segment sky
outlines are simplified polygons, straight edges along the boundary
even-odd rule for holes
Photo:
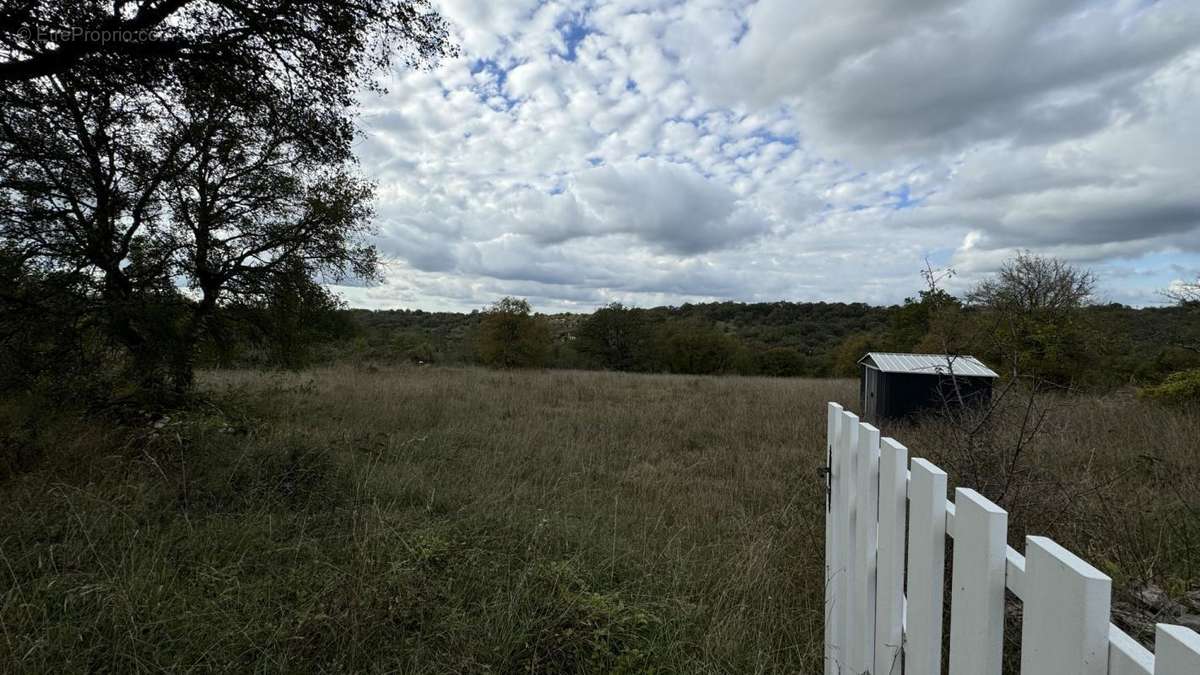
[[[1144,305],[1161,304],[1160,290],[1200,274],[1200,3],[1193,0],[433,0],[451,25],[462,55],[427,70],[394,72],[386,81],[386,94],[363,94],[357,155],[366,174],[378,183],[375,242],[387,261],[385,283],[334,287],[353,307],[464,311],[481,307],[507,294],[528,298],[538,312],[587,311],[614,301],[641,307],[712,301],[857,301],[889,305],[917,293],[925,263],[956,271],[946,284],[955,293],[969,288],[1019,250],[1060,257],[1099,273],[1099,301]]]

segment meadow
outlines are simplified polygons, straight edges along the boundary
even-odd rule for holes
[[[0,661],[16,671],[487,672],[820,672],[822,659],[824,402],[856,403],[855,381],[342,365],[293,373],[231,370],[200,373],[201,401],[184,412],[107,422],[63,413],[51,423],[29,424],[35,401],[10,401],[0,408],[8,472],[0,482]],[[1179,600],[1200,587],[1200,519],[1196,519],[1200,415],[1118,394],[1065,400],[1027,451],[1029,489],[1013,529],[1050,535],[1113,574],[1118,595],[1151,581]],[[935,423],[889,429],[918,455],[956,466],[945,430]]]

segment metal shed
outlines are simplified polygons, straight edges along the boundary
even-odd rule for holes
[[[993,381],[1000,376],[975,358],[965,355],[888,353],[884,352],[869,352],[859,362],[863,369],[860,384],[860,402],[864,421],[878,425],[881,420],[905,418],[927,410],[940,408],[949,401],[957,405],[960,398],[967,406],[990,403]]]

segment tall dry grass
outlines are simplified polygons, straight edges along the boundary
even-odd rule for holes
[[[574,372],[500,372],[466,369],[328,369],[294,374],[206,372],[201,381],[221,410],[173,418],[115,453],[105,470],[33,471],[0,485],[3,561],[8,570],[0,588],[0,660],[25,669],[132,669],[397,670],[409,672],[582,672],[815,672],[821,664],[823,527],[822,509],[823,401],[852,395],[850,382],[622,375]]]
[[[1183,615],[1200,613],[1200,410],[1139,399],[1131,390],[1102,395],[1050,395],[1037,398],[1035,406],[1046,409],[1045,424],[1022,445],[1014,471],[1009,469],[1028,400],[1020,397],[996,410],[988,445],[1004,455],[1002,467],[993,466],[987,457],[969,457],[960,426],[940,418],[886,425],[884,430],[903,440],[914,455],[927,457],[950,472],[951,493],[956,486],[978,488],[1009,511],[1009,544],[1022,551],[1026,535],[1050,536],[1112,577],[1115,622],[1149,646],[1153,644],[1154,622],[1177,622]],[[990,477],[1011,473],[1011,479],[974,481],[969,477],[983,470]],[[1147,589],[1161,589],[1167,602],[1146,602]],[[1200,616],[1187,620],[1200,629]],[[1019,637],[1019,623],[1009,632]]]
[[[451,672],[818,672],[822,660],[823,484],[825,401],[855,402],[855,382],[423,368],[376,369],[345,366],[292,374],[228,371],[204,373],[200,379],[211,404],[128,430],[70,416],[36,433],[9,435],[43,454],[36,463],[0,483],[0,662],[26,672],[193,670]],[[1049,534],[1125,582],[1148,578],[1179,594],[1196,586],[1196,471],[1200,424],[1194,414],[1120,396],[1067,400],[1029,451],[1039,485],[1014,516],[1014,540],[1026,533]],[[955,470],[947,430],[936,421],[885,429],[921,455]]]

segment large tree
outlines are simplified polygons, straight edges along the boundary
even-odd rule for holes
[[[626,307],[620,303],[614,302],[597,310],[581,323],[577,336],[577,350],[594,360],[598,366],[608,369],[626,371],[644,368],[647,364],[650,334],[643,311]]]
[[[516,368],[535,368],[545,366],[551,343],[550,331],[545,319],[532,313],[532,309],[527,300],[513,297],[504,297],[485,309],[479,325],[476,344],[480,360],[486,365],[507,369]]]
[[[365,240],[370,231],[372,186],[357,175],[349,157],[330,156],[327,148],[315,145],[277,121],[273,108],[249,109],[227,105],[223,97],[213,94],[216,84],[185,96],[173,130],[187,151],[179,170],[167,172],[165,201],[170,215],[163,264],[192,288],[197,298],[181,325],[182,346],[172,374],[179,388],[189,385],[194,344],[220,304],[258,305],[278,297],[280,289],[303,289],[289,298],[311,298],[326,305],[319,286],[305,280],[339,280],[348,275],[367,281],[377,277],[377,254]]]
[[[998,273],[976,285],[967,295],[967,304],[979,311],[987,342],[983,347],[984,354],[994,360],[1012,376],[1063,386],[1073,384],[1090,358],[1094,358],[1093,346],[1082,309],[1091,302],[1096,286],[1096,277],[1090,270],[1079,268],[1057,258],[1020,252],[1004,263]]]
[[[134,371],[147,382],[172,380],[178,390],[191,384],[191,356],[198,336],[220,303],[260,302],[282,289],[348,274],[369,279],[376,271],[374,250],[366,245],[372,187],[358,176],[351,149],[355,131],[353,97],[396,53],[412,64],[450,51],[443,22],[423,1],[343,2],[182,1],[97,3],[0,1],[0,13],[7,21],[0,37],[0,75],[12,81],[0,89],[0,240],[9,258],[28,270],[75,274],[91,320],[128,351]],[[151,20],[168,38],[156,46],[43,41],[46,27],[101,26]]]

